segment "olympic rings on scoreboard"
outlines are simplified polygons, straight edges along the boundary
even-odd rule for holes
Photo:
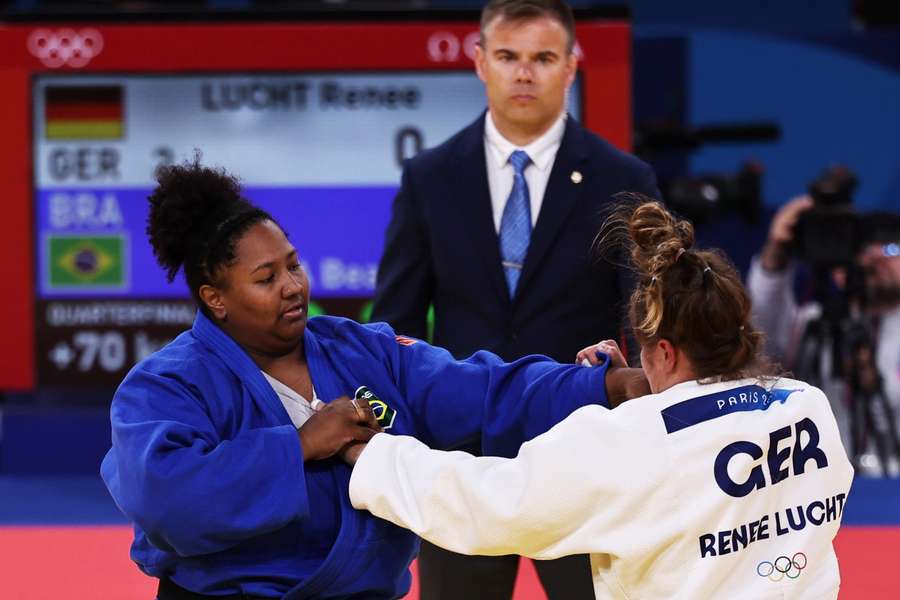
[[[59,30],[37,29],[31,32],[27,41],[27,46],[30,53],[37,58],[47,67],[54,68],[65,66],[80,68],[85,66],[102,51],[104,45],[102,36],[97,30],[90,28],[78,30],[64,28]]]
[[[454,33],[446,31],[437,31],[431,34],[427,41],[427,50],[429,58],[432,62],[455,62],[461,60],[464,56],[471,60],[475,60],[475,51],[480,39],[480,31],[476,30],[468,33],[462,38]],[[578,60],[583,60],[584,54],[580,44],[576,43],[573,50]]]
[[[771,581],[776,582],[780,581],[785,577],[792,579],[798,578],[807,565],[808,561],[806,555],[801,552],[797,552],[790,558],[786,556],[782,555],[776,558],[773,562],[769,561],[762,561],[757,566],[756,572],[761,577],[767,578]]]

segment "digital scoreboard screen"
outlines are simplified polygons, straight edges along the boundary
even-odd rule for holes
[[[198,150],[205,165],[221,167],[240,178],[248,198],[273,214],[286,227],[310,276],[314,311],[365,319],[403,159],[437,145],[477,118],[487,103],[473,64],[479,32],[475,11],[352,11],[321,9],[278,18],[202,21],[171,16],[151,21],[98,15],[97,21],[0,22],[0,87],[5,97],[0,113],[0,179],[4,185],[4,215],[0,245],[8,276],[0,307],[6,323],[0,341],[0,393],[82,390],[84,402],[105,401],[132,365],[190,326],[196,312],[182,278],[169,285],[146,240],[147,199],[157,166],[190,160]],[[626,151],[631,145],[631,31],[627,8],[604,6],[577,13],[578,78],[570,93],[569,112],[587,127]]]
[[[146,239],[147,197],[154,185],[155,168],[189,159],[199,150],[205,165],[222,167],[240,178],[247,197],[272,214],[291,236],[311,281],[312,298],[329,313],[354,317],[374,291],[376,272],[403,160],[440,143],[476,118],[485,107],[483,85],[471,71],[435,72],[362,72],[269,74],[137,75],[40,75],[33,79],[33,120],[36,317],[38,381],[56,385],[103,385],[118,382],[127,368],[191,325],[194,310],[182,277],[169,284]],[[580,119],[579,82],[570,91],[569,113]]]

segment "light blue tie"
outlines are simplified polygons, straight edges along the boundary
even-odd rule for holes
[[[509,156],[509,163],[514,167],[514,179],[512,189],[505,205],[501,221],[499,234],[502,263],[508,285],[510,298],[514,297],[518,281],[520,277],[531,235],[530,196],[528,186],[524,176],[524,170],[532,162],[526,152],[517,149]]]

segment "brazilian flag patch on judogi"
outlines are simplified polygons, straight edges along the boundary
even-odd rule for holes
[[[371,391],[365,386],[359,386],[355,392],[354,398],[357,400],[364,400],[368,402],[372,409],[379,425],[385,430],[391,429],[396,416],[396,411],[388,406],[385,402],[381,400]]]

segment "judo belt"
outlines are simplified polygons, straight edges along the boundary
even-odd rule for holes
[[[271,600],[273,599],[259,596],[244,594],[232,594],[223,596],[219,595],[209,595],[201,594],[182,588],[169,579],[160,579],[157,595],[157,600]]]

